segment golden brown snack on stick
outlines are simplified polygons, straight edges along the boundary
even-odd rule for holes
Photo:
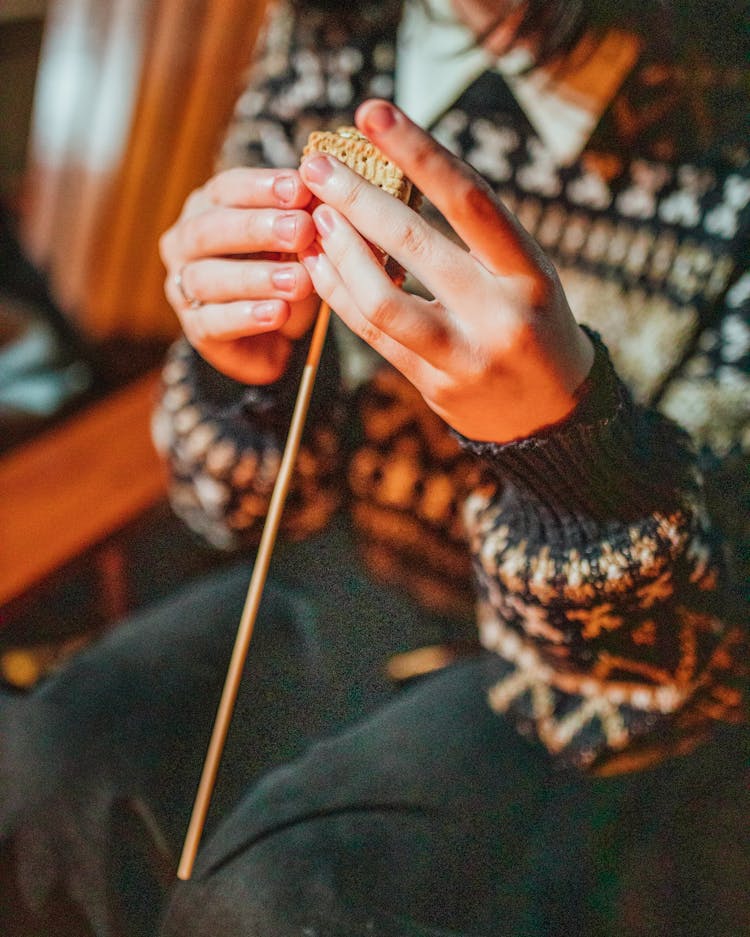
[[[345,126],[333,131],[313,131],[303,151],[303,157],[318,152],[332,155],[365,179],[418,211],[422,196],[399,167],[354,127]],[[404,269],[377,246],[370,245],[393,280],[401,285],[404,278]]]

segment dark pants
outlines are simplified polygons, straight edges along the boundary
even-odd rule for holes
[[[354,728],[316,745],[302,758],[262,779],[217,829],[200,854],[192,881],[176,885],[162,933],[166,937],[340,937],[453,934],[520,937],[560,935],[739,935],[748,932],[748,842],[740,831],[749,813],[739,734],[734,731],[693,755],[641,773],[610,779],[591,779],[557,769],[540,748],[521,739],[487,708],[485,694],[495,675],[496,661],[486,657],[454,666],[411,689]]]
[[[124,622],[27,695],[0,694],[0,933],[3,937],[103,935],[154,936],[166,889],[172,884],[251,571],[250,561],[201,579]],[[430,618],[403,596],[373,586],[357,564],[346,526],[334,523],[324,536],[299,544],[279,545],[264,596],[206,827],[208,833],[262,773],[293,759],[311,742],[363,717],[395,692],[383,672],[388,654],[439,638],[456,623]]]
[[[27,696],[0,697],[0,845],[12,854],[19,893],[5,903],[17,882],[0,880],[0,935],[13,937],[35,933],[61,937],[86,932],[65,925],[79,911],[97,935],[122,934],[153,937],[166,883],[153,878],[166,869],[170,886],[222,688],[249,575],[247,567],[214,574],[128,621],[79,655]],[[210,811],[208,829],[237,802],[249,784],[263,772],[296,756],[313,738],[330,729],[334,715],[326,658],[319,651],[315,609],[301,595],[268,584]],[[34,931],[17,924],[26,906],[33,914]]]
[[[497,667],[491,655],[454,666],[394,696],[381,675],[386,653],[434,637],[416,609],[316,553],[314,544],[292,555],[287,569],[316,575],[316,592],[268,586],[194,878],[175,885],[173,876],[249,575],[245,568],[213,576],[124,624],[27,697],[0,701],[0,836],[8,837],[22,888],[3,911],[11,886],[0,881],[0,933],[64,937],[89,931],[71,929],[69,912],[54,914],[61,896],[89,922],[92,933],[153,936],[163,906],[163,890],[144,854],[157,840],[167,861],[171,900],[162,931],[170,937],[300,937],[443,934],[502,935],[692,935],[730,937],[748,932],[748,800],[742,767],[744,737],[730,731],[691,756],[636,775],[600,782],[556,770],[543,750],[525,741],[488,710],[484,695]],[[19,923],[22,901],[36,911],[35,930]]]

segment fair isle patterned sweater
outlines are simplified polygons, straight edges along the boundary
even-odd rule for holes
[[[299,537],[320,529],[343,503],[350,512],[372,575],[410,590],[428,607],[459,613],[470,595],[478,610],[481,643],[503,660],[503,676],[489,692],[488,705],[567,764],[605,773],[630,769],[691,748],[709,734],[715,722],[744,720],[744,632],[736,584],[748,570],[747,465],[749,400],[750,278],[739,266],[747,258],[750,193],[747,147],[733,114],[743,111],[741,76],[729,68],[696,73],[644,51],[578,159],[561,169],[545,149],[499,74],[489,70],[470,85],[430,128],[441,141],[481,171],[554,260],[576,317],[595,335],[596,361],[571,417],[532,438],[501,446],[456,439],[400,375],[380,364],[352,395],[367,354],[340,329],[342,382],[332,345],[322,368],[284,524],[288,535]],[[222,549],[256,542],[279,463],[303,354],[278,386],[250,389],[226,380],[179,342],[164,367],[164,393],[156,413],[155,436],[172,469],[171,503],[189,525]],[[224,144],[220,165],[295,166],[310,130],[350,124],[355,104],[369,96],[391,96],[399,4],[378,4],[371,16],[359,6],[355,25],[310,11],[293,13],[283,2],[276,10]]]

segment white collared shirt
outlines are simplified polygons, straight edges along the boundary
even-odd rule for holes
[[[399,30],[396,78],[396,103],[417,123],[428,128],[460,95],[472,82],[488,69],[497,69],[504,77],[516,100],[547,150],[558,165],[568,165],[580,155],[603,113],[636,61],[640,47],[638,40],[628,33],[611,29],[577,70],[560,79],[542,69],[518,74],[528,60],[523,50],[515,50],[498,60],[476,44],[473,32],[457,18],[450,0],[428,0],[430,13],[419,2],[407,2]]]

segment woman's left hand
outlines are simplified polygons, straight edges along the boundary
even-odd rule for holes
[[[575,393],[588,374],[594,357],[591,342],[575,322],[551,262],[475,171],[456,158],[391,104],[373,99],[360,106],[355,119],[360,130],[394,161],[443,215],[467,248],[444,236],[406,205],[368,183],[334,158],[316,153],[304,160],[300,171],[305,184],[322,203],[313,212],[321,247],[310,248],[301,256],[318,293],[353,330],[395,366],[418,388],[429,406],[453,428],[471,439],[501,443],[522,438],[567,416],[576,405]],[[366,242],[375,243],[411,272],[435,297],[431,301],[404,292],[391,282]]]

